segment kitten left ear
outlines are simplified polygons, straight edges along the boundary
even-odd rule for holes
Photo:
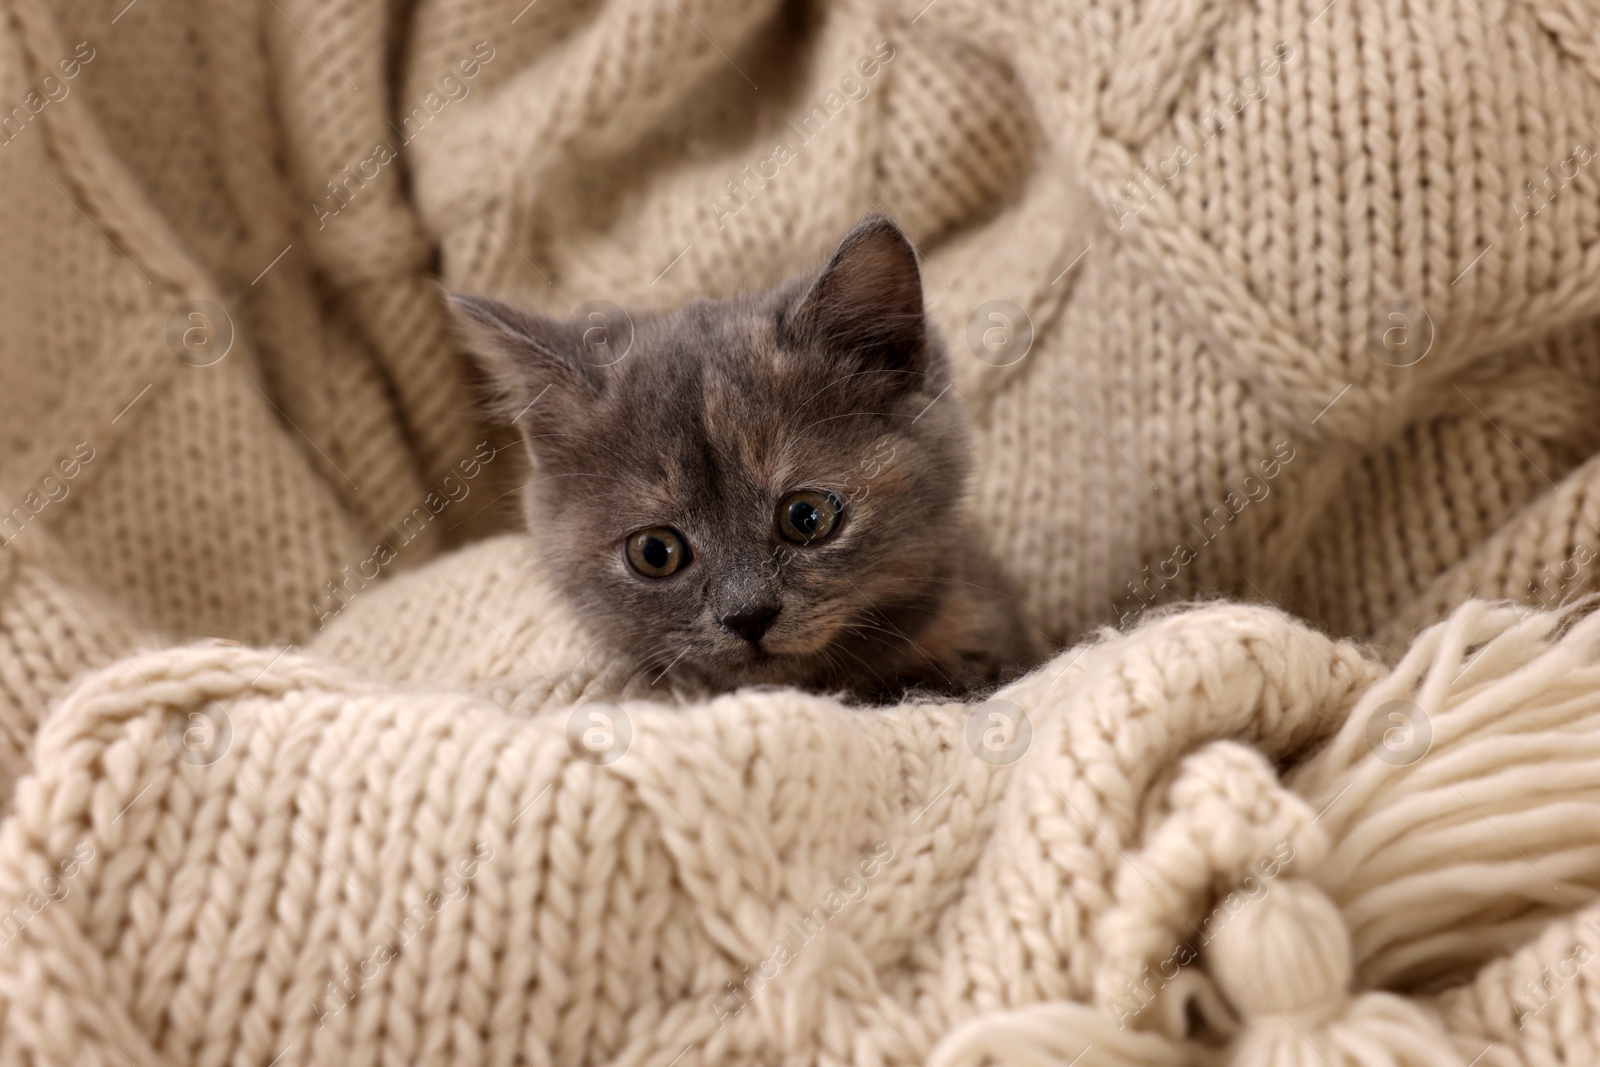
[[[837,247],[824,268],[785,318],[785,325],[796,337],[832,351],[850,350],[862,356],[870,367],[922,373],[928,366],[926,324],[920,278],[915,251],[897,225],[885,215],[871,215],[856,225]]]
[[[540,406],[547,411],[565,406],[579,406],[599,393],[601,384],[595,368],[584,359],[581,334],[571,325],[482,296],[449,292],[445,296],[463,344],[471,351],[504,398],[504,415],[514,418],[547,391],[553,394]]]

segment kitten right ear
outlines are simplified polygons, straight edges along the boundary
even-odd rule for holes
[[[782,320],[791,334],[829,351],[850,353],[868,369],[900,371],[919,375],[928,371],[929,357],[921,282],[914,247],[889,217],[876,213],[863,219],[845,236],[814,281]]]
[[[581,407],[600,393],[601,383],[595,366],[585,360],[581,333],[572,325],[482,296],[448,291],[445,296],[460,339],[482,366],[503,399],[502,415],[514,422],[537,403],[544,410]]]

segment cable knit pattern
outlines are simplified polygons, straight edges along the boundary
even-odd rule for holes
[[[1579,0],[817,0],[425,0],[0,0],[0,769],[0,1063],[937,1064],[1589,1064],[1600,1054],[1600,948],[1596,626],[1550,609],[1600,588],[1600,143],[1600,19]],[[774,282],[814,263],[872,208],[896,214],[920,251],[926,295],[975,429],[974,517],[1060,656],[983,707],[919,703],[862,714],[822,697],[759,690],[714,698],[610,663],[546,586],[536,540],[514,536],[516,451],[475,413],[472,374],[447,332],[437,279],[565,315],[590,299],[657,308]],[[1169,610],[1198,596],[1261,604]]]
[[[80,442],[100,458],[7,552],[58,539],[71,563],[52,579],[96,592],[141,632],[300,642],[317,625],[317,602],[488,436],[476,423],[465,363],[450,349],[432,275],[565,314],[589,299],[658,306],[775,281],[817,258],[873,205],[895,212],[923,252],[928,303],[955,356],[956,385],[977,425],[979,524],[1044,630],[1062,641],[1203,592],[1274,601],[1326,629],[1402,649],[1411,635],[1473,594],[1557,604],[1598,587],[1593,499],[1600,204],[1589,120],[1600,102],[1589,15],[1570,4],[1229,3],[1092,0],[1067,13],[1022,3],[822,4],[802,15],[769,3],[430,2],[400,14],[374,1],[169,3],[9,0],[0,48],[0,90],[22,109],[0,151],[10,256],[0,263],[0,347],[13,352],[0,405],[15,446],[0,464],[0,508],[11,508]],[[512,520],[509,500],[426,528],[395,570]],[[998,359],[980,345],[992,299],[1025,313],[1031,346]],[[200,367],[173,346],[201,322],[232,337],[225,359]],[[14,733],[43,713],[26,693],[1,692],[0,709]],[[515,484],[508,462],[493,469],[484,503]]]
[[[1589,974],[1570,961],[1600,915],[1600,797],[1587,770],[1600,747],[1600,622],[1471,602],[1422,636],[1394,669],[1267,609],[1224,605],[1170,615],[1066,653],[981,706],[917,703],[868,713],[788,690],[636,700],[584,663],[586,638],[546,600],[525,537],[490,540],[388,584],[335,622],[308,653],[202,643],[143,653],[86,677],[45,722],[0,841],[0,895],[23,903],[0,958],[6,1062],[158,1064],[224,1062],[740,1064],[777,1061],[957,1065],[1082,1061],[1091,1064],[1428,1064],[1582,1062]],[[1414,753],[1373,744],[1396,700],[1427,725]],[[1004,760],[975,738],[1001,701],[1027,715]],[[571,727],[608,708],[616,750],[591,748]],[[453,633],[453,670],[407,656]],[[468,622],[439,588],[485,594]],[[553,697],[535,675],[563,676],[582,697]],[[1523,986],[1561,973],[1543,1002]]]

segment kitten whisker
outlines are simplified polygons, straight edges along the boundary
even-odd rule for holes
[[[813,341],[824,347],[851,349],[859,345],[862,340],[862,331],[858,328],[846,326],[818,334],[813,337]],[[922,321],[924,316],[918,313],[890,312],[881,312],[875,317],[878,325],[895,323],[908,324]],[[880,331],[884,333],[891,333],[894,331]]]
[[[801,402],[800,410],[802,410],[823,393],[848,380],[866,375],[883,374],[913,375],[927,378],[927,372],[894,368],[882,368],[851,372],[834,379],[826,385],[812,393]]]
[[[655,667],[662,656],[674,647],[669,640],[662,640],[648,646],[648,650],[636,657],[634,666],[622,682],[624,688],[631,685],[646,672]]]
[[[650,683],[652,687],[663,677],[686,655],[689,650],[689,645],[685,644],[679,652],[657,675]]]
[[[568,437],[591,444],[604,449],[625,463],[628,462],[622,455],[603,443],[582,435],[567,433],[552,432],[519,439],[526,444],[536,440],[552,437]]]
[[[845,579],[868,604],[872,610],[933,668],[935,672],[949,684],[950,680],[931,655],[917,642],[894,627],[892,622],[856,584],[852,579]]]
[[[847,627],[848,631],[864,641],[875,643],[889,649],[908,644],[907,639],[900,633],[869,623],[857,623]]]
[[[453,531],[471,521],[502,500],[513,494],[527,489],[528,485],[524,483],[502,493],[478,509],[466,518],[446,528],[446,532]]]
[[[914,417],[908,414],[897,412],[873,411],[856,411],[832,416],[814,421],[801,429],[795,436],[797,437],[804,434],[813,427],[829,421],[859,416],[899,417],[914,420]]]
[[[900,576],[898,577],[880,577],[875,580],[885,582],[917,582],[959,584],[1010,600],[1017,599],[1014,595],[1004,590],[988,585],[956,579],[927,576]]]
[[[882,672],[857,655],[846,646],[838,645],[837,650],[849,656],[864,667],[876,682],[882,683],[884,679]]]
[[[616,481],[624,480],[613,476],[584,472],[574,472],[547,476],[534,480],[518,488],[527,488],[532,485],[552,481],[563,478],[587,478]]]
[[[593,500],[603,499],[607,497],[619,495],[623,490],[613,490],[613,491],[594,495],[574,502],[552,517],[551,522],[555,521],[572,509],[580,504]]]

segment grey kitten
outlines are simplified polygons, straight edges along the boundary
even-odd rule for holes
[[[632,345],[620,359],[607,352],[608,335],[585,322],[560,322],[479,296],[449,297],[464,336],[504,395],[503,411],[522,432],[535,468],[525,496],[526,521],[565,594],[611,650],[642,670],[671,668],[715,689],[774,682],[883,702],[919,688],[963,696],[996,685],[1036,664],[1041,650],[961,511],[969,465],[965,419],[950,386],[948,360],[924,313],[916,253],[893,221],[874,215],[846,235],[822,270],[760,293],[692,303],[674,312],[632,315]]]

